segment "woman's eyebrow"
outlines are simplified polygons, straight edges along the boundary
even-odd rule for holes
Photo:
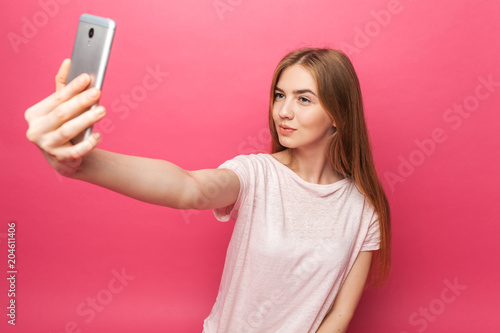
[[[293,90],[292,93],[296,95],[300,94],[309,93],[310,93],[316,97],[317,97],[316,93],[309,89],[299,89],[297,90]],[[275,91],[283,92],[285,91],[278,87],[275,87]]]

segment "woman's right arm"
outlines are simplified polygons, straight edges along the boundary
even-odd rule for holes
[[[84,158],[81,166],[71,177],[89,182],[142,201],[179,209],[209,209],[228,206],[236,201],[239,190],[239,179],[233,171],[228,169],[207,169],[192,171],[185,170],[178,166],[168,161],[126,155],[95,149]]]
[[[90,81],[89,75],[81,75],[67,85],[65,83],[70,62],[65,59],[56,77],[56,92],[27,110],[25,116],[28,125],[27,138],[39,147],[42,153],[51,166],[62,175],[92,183],[145,202],[181,209],[209,209],[227,206],[235,202],[239,191],[239,180],[235,173],[228,169],[208,169],[193,171],[187,171],[172,163],[165,161],[118,154],[106,151],[95,149],[101,137],[95,132],[85,140],[75,145],[70,142],[72,138],[104,117],[105,109],[101,106],[73,118],[99,100],[100,91],[96,89],[85,90]]]

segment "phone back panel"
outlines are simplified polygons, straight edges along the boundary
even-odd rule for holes
[[[99,17],[87,14],[81,14],[71,58],[71,64],[66,82],[68,83],[82,73],[88,73],[91,79],[91,82],[88,88],[95,87],[102,90],[103,82],[116,26],[113,20]],[[92,128],[90,128],[71,141],[75,143],[79,142],[87,137],[92,132]],[[92,30],[91,34],[88,33]],[[97,105],[96,103],[92,108]]]

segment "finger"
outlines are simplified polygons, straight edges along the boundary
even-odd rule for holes
[[[50,113],[48,114],[44,123],[46,127],[46,131],[53,130],[61,126],[68,121],[87,111],[92,107],[97,104],[100,95],[100,91],[96,88],[92,88],[78,95],[64,103],[59,106]]]
[[[52,154],[61,162],[66,162],[77,161],[74,163],[78,163],[77,160],[83,157],[93,150],[101,140],[101,134],[94,132],[87,138],[81,142],[75,145],[68,145],[55,149]]]
[[[83,114],[73,119],[66,122],[56,130],[52,132],[47,136],[48,144],[52,147],[56,147],[61,146],[69,141],[104,117],[105,115],[105,108],[101,106],[98,106],[93,109],[83,113]]]
[[[65,123],[74,118],[78,119],[76,125],[83,124],[79,126],[89,126],[104,116],[105,111],[98,113],[104,109],[102,108],[93,108],[95,112],[84,112],[92,106],[96,104],[100,91],[94,88],[92,88],[76,96],[67,102],[62,104],[47,115],[41,116],[28,120],[29,126],[27,133],[28,139],[38,145],[43,144],[45,147],[48,139],[52,139],[55,137],[52,134]],[[80,118],[77,116],[81,114],[87,114],[87,116]],[[89,116],[93,116],[93,118],[89,118]],[[71,126],[75,126],[73,122]],[[67,134],[72,136],[72,133]],[[52,143],[48,146],[52,146]]]
[[[48,113],[53,109],[54,99],[57,95],[58,97],[57,92],[64,88],[68,73],[71,60],[66,58],[62,63],[57,74],[55,78],[56,84],[56,93],[52,94],[46,98],[34,105],[29,108],[25,111],[25,120],[30,124],[32,120],[44,115]],[[90,78],[83,78],[79,83],[82,85],[88,86]]]
[[[30,120],[37,119],[46,115],[54,111],[57,107],[62,106],[63,103],[69,100],[87,88],[87,87],[90,82],[90,78],[88,74],[81,74],[60,90],[54,93],[38,103],[31,107],[26,112],[26,119],[30,124]],[[96,103],[100,96],[100,91],[98,96],[94,96],[86,95],[92,99],[88,102],[92,105]],[[78,109],[73,113],[78,115]],[[85,108],[80,110],[80,112],[86,109]],[[64,113],[64,105],[62,111]],[[68,110],[68,112],[72,112],[72,110]]]
[[[56,91],[58,91],[63,88],[66,84],[66,81],[70,66],[71,60],[69,59],[65,59],[62,63],[57,74],[56,73],[55,81],[56,87]]]

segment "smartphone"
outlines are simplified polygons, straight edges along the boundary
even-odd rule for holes
[[[94,87],[102,90],[103,82],[107,66],[116,27],[115,22],[110,19],[87,14],[82,14],[79,21],[77,32],[73,48],[70,67],[67,79],[68,83],[81,74],[85,73],[89,74],[91,81],[87,89]],[[70,141],[74,144],[80,142],[87,138],[92,132],[92,125]],[[93,109],[99,104],[97,103],[86,111]]]

